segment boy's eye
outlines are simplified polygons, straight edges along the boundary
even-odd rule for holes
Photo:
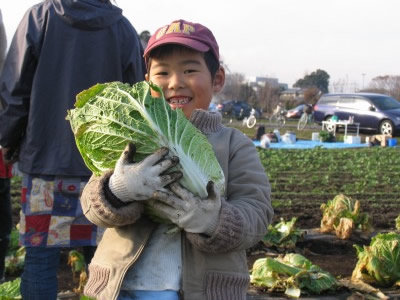
[[[165,71],[159,71],[161,72],[156,72],[155,75],[165,76],[169,74]]]
[[[187,69],[189,70],[185,70],[185,72],[186,74],[196,72],[196,70],[192,69]]]

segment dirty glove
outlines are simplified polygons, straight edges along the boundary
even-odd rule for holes
[[[164,190],[165,186],[181,178],[183,173],[177,171],[169,173],[163,173],[170,168],[178,164],[179,160],[175,155],[171,158],[167,157],[169,150],[165,147],[160,149],[147,157],[142,161],[137,163],[133,162],[133,157],[136,151],[136,147],[132,144],[129,144],[122,153],[116,165],[114,172],[109,181],[109,187],[111,191],[117,198],[123,202],[128,202],[136,200],[145,200],[151,198],[153,194],[156,190]]]
[[[211,236],[217,226],[221,205],[221,199],[219,193],[211,180],[207,185],[208,198],[202,199],[194,195],[189,191],[181,186],[177,183],[172,183],[169,187],[172,192],[157,191],[153,196],[150,205],[159,212],[160,216],[168,219],[188,232],[195,233],[204,233]]]

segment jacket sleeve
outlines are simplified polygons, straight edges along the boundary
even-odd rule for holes
[[[122,226],[135,223],[141,216],[144,209],[142,202],[133,202],[130,204],[118,208],[112,205],[108,195],[106,195],[106,190],[105,185],[108,184],[109,179],[112,174],[112,171],[108,171],[101,176],[92,176],[86,185],[80,199],[83,211],[88,220],[97,225],[105,228]]]
[[[187,233],[188,238],[194,246],[202,251],[214,253],[237,251],[249,248],[259,242],[266,233],[268,226],[272,221],[273,215],[273,210],[270,197],[270,186],[268,178],[262,165],[255,147],[250,139],[244,138],[242,134],[235,133],[232,137],[232,141],[229,155],[227,183],[227,189],[226,198],[222,199],[222,203],[219,220],[217,227],[213,235],[209,237],[204,235]]]
[[[43,19],[38,13],[37,8],[31,8],[25,15],[21,21],[12,40],[3,68],[2,75],[0,79],[0,100],[2,103],[3,109],[0,115],[0,146],[14,149],[18,147],[26,128],[29,111],[29,106],[32,83],[35,73],[40,50],[40,41],[42,33]]]

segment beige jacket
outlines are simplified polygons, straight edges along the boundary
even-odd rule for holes
[[[223,196],[220,217],[215,233],[210,237],[201,234],[183,233],[182,260],[183,264],[181,292],[181,299],[196,300],[234,300],[245,299],[249,281],[249,275],[245,250],[258,242],[265,234],[273,216],[273,211],[270,200],[270,185],[252,141],[236,129],[224,127],[221,123],[221,115],[199,110],[193,113],[191,122],[205,134],[212,145],[226,179],[226,188]],[[139,201],[118,209],[111,204],[107,186],[112,170],[100,177],[93,176],[86,186],[81,199],[83,209],[87,218],[96,224],[107,228],[89,267],[89,279],[85,289],[85,294],[98,300],[112,300],[117,298],[123,278],[129,268],[137,259],[142,252],[151,233],[157,225],[142,215],[143,207]]]

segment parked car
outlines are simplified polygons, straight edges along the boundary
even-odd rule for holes
[[[214,102],[210,102],[210,104],[208,108],[208,111],[213,112],[219,112],[217,106]]]
[[[300,118],[303,113],[304,108],[304,104],[301,104],[297,106],[296,107],[291,109],[286,112],[286,118],[292,119],[299,118]]]
[[[327,94],[323,95],[314,107],[314,117],[316,122],[321,124],[324,121],[329,120],[335,115],[340,120],[349,120],[349,118],[353,118],[353,122],[360,123],[360,129],[367,130],[374,130],[381,134],[385,134],[394,135],[400,132],[400,102],[386,95],[371,93],[351,93],[347,94]]]
[[[241,120],[246,117],[249,117],[252,107],[250,104],[244,101],[229,100],[221,103],[217,105],[217,108],[220,113],[224,116],[230,116],[236,118],[237,120]]]

